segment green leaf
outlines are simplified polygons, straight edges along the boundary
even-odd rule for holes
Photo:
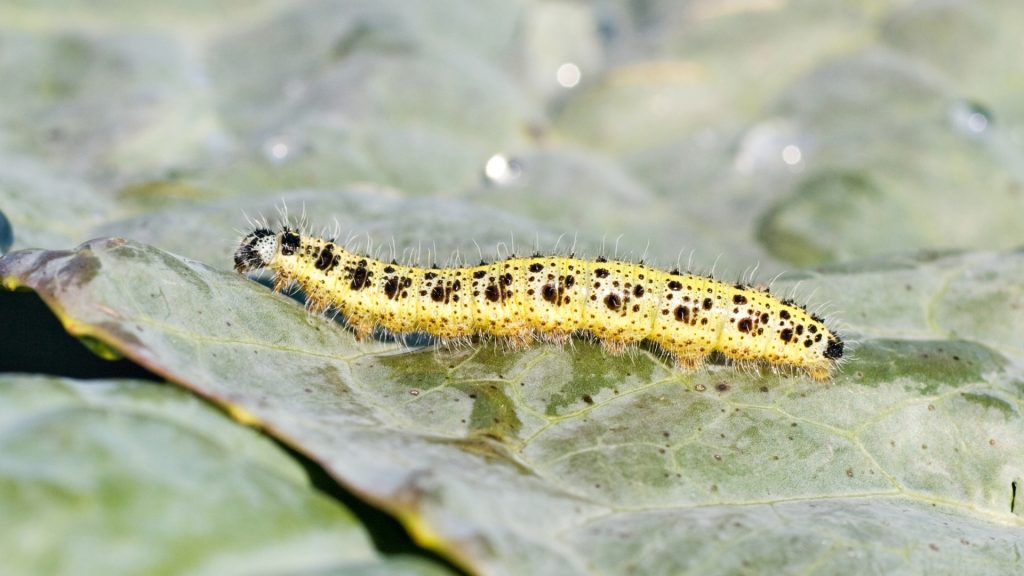
[[[1018,490],[1024,477],[1024,412],[1022,402],[1024,254],[980,253],[891,261],[806,275],[800,291],[837,306],[856,346],[834,383],[718,365],[696,374],[679,374],[646,350],[616,359],[585,341],[513,352],[485,341],[452,350],[410,349],[394,342],[357,342],[340,326],[246,279],[128,241],[108,238],[67,252],[19,251],[0,260],[0,277],[7,288],[22,286],[38,291],[73,334],[101,339],[138,363],[225,406],[238,421],[257,425],[319,462],[352,491],[398,516],[416,540],[474,571],[493,573],[621,573],[845,571],[853,561],[874,571],[929,572],[956,565],[981,573],[1019,570],[1017,547],[1024,533]],[[794,285],[777,282],[774,292],[790,293]]]
[[[343,507],[311,488],[304,470],[279,447],[253,431],[239,427],[204,402],[170,387],[129,380],[79,381],[36,376],[0,375],[0,506],[5,512],[0,528],[0,553],[6,574],[239,574],[318,571],[349,574],[446,574],[424,560],[408,558],[385,559],[378,556],[358,520]]]
[[[385,342],[355,343],[338,323],[307,317],[299,306],[243,279],[135,243],[99,242],[73,252],[23,253],[2,261],[4,285],[37,289],[85,346],[107,359],[123,355],[223,404],[237,419],[259,426],[315,458],[357,494],[399,516],[421,542],[480,572],[838,572],[862,565],[875,572],[1018,571],[1021,504],[1021,255],[976,253],[878,259],[878,255],[931,250],[1011,250],[1022,245],[1021,97],[1019,1],[727,2],[320,1],[285,4],[273,1],[7,0],[0,9],[0,207],[15,231],[14,248],[65,248],[96,237],[122,236],[229,271],[243,215],[272,217],[283,200],[294,214],[307,208],[313,232],[338,220],[341,236],[370,234],[378,254],[443,264],[454,251],[466,260],[512,249],[567,250],[653,261],[668,269],[691,249],[692,268],[731,282],[756,262],[762,279],[799,266],[870,260],[805,275],[798,295],[829,304],[855,345],[843,372],[830,384],[719,365],[697,375],[679,375],[647,350],[616,360],[586,341],[513,352],[486,342],[434,351]],[[4,353],[36,345],[17,317],[5,323]],[[559,69],[578,65],[579,85],[559,84]],[[48,345],[54,371],[68,369],[68,359]],[[773,291],[788,294],[800,276],[774,284]],[[0,253],[12,243],[0,224]],[[388,561],[366,569],[394,570]]]
[[[881,51],[852,56],[824,66],[789,88],[777,107],[778,113],[803,129],[803,139],[821,143],[807,150],[808,174],[762,218],[759,231],[767,248],[782,259],[803,265],[859,259],[878,254],[883,248],[907,250],[913,247],[1014,248],[1022,244],[1021,228],[1015,215],[1024,212],[1024,197],[1012,192],[1020,181],[1019,163],[1005,161],[1018,156],[1017,145],[990,127],[992,111],[982,110],[927,76],[913,74],[918,62]],[[874,233],[864,234],[865,222],[870,222]],[[864,85],[873,86],[869,94],[858,91]],[[981,121],[974,129],[964,124]]]

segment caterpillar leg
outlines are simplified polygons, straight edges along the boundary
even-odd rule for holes
[[[706,356],[704,355],[682,354],[671,353],[675,366],[682,371],[687,372],[692,372],[697,370],[704,364]]]
[[[626,352],[629,346],[630,342],[606,337],[600,340],[601,346],[604,352],[614,355],[620,355]]]
[[[532,345],[536,341],[536,337],[530,330],[525,330],[521,331],[502,335],[502,338],[504,338],[511,350],[516,351],[524,350]]]
[[[291,276],[279,270],[275,273],[273,282],[272,286],[272,290],[276,292],[280,292],[284,290],[290,284],[292,280]]]
[[[362,341],[369,337],[376,326],[372,323],[363,321],[353,320],[350,319],[348,323],[354,333],[357,340]]]
[[[329,307],[332,301],[325,295],[313,293],[307,295],[306,304],[307,309],[311,312],[317,314],[321,313]]]
[[[803,367],[804,371],[813,379],[819,382],[829,381],[831,378],[831,371],[830,366],[824,365],[811,365]]]
[[[539,335],[539,339],[552,344],[564,345],[571,339],[572,333],[570,332],[546,332]]]

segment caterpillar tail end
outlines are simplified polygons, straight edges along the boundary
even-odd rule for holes
[[[844,354],[844,344],[841,338],[833,334],[829,339],[828,344],[823,354],[826,362],[819,364],[805,367],[807,374],[813,379],[820,382],[825,382],[830,381],[836,368]]]
[[[824,357],[833,361],[837,361],[843,356],[844,350],[844,343],[840,337],[833,335],[829,340],[828,345],[824,353]]]

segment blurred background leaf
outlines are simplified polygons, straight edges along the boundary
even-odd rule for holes
[[[232,248],[233,230],[247,226],[241,212],[275,218],[274,205],[284,198],[293,213],[305,206],[319,227],[340,219],[342,230],[406,248],[428,242],[444,255],[516,237],[549,250],[563,233],[593,251],[618,239],[621,251],[672,265],[681,251],[693,251],[695,266],[737,275],[756,262],[767,277],[797,267],[924,249],[1011,248],[1024,244],[1017,216],[1024,212],[1024,113],[1017,97],[1023,81],[1019,31],[1024,9],[1013,1],[813,2],[439,2],[413,7],[398,1],[323,0],[154,7],[138,2],[75,3],[9,2],[0,7],[4,111],[0,115],[0,200],[16,231],[15,247],[61,248],[101,234],[152,232],[134,237],[215,263]],[[494,223],[467,212],[458,216],[461,234],[441,234],[431,209],[442,200],[474,210],[493,208]],[[344,204],[354,188],[382,200]],[[411,217],[426,224],[405,234]],[[366,206],[380,210],[363,226]]]

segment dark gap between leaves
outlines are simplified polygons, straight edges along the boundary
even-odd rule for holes
[[[331,498],[335,499],[349,509],[363,525],[378,550],[384,554],[401,554],[415,556],[441,564],[453,573],[468,576],[466,572],[436,552],[418,546],[398,520],[354,495],[333,478],[320,464],[273,437],[267,435],[304,468],[314,488]]]
[[[1010,512],[1014,514],[1015,508],[1015,504],[1017,488],[1017,482],[1012,480],[1011,485],[1011,495]]]
[[[98,357],[79,341],[67,333],[54,314],[35,292],[0,292],[0,372],[32,373],[79,379],[129,378],[164,382],[163,378],[126,359],[111,361]]]

